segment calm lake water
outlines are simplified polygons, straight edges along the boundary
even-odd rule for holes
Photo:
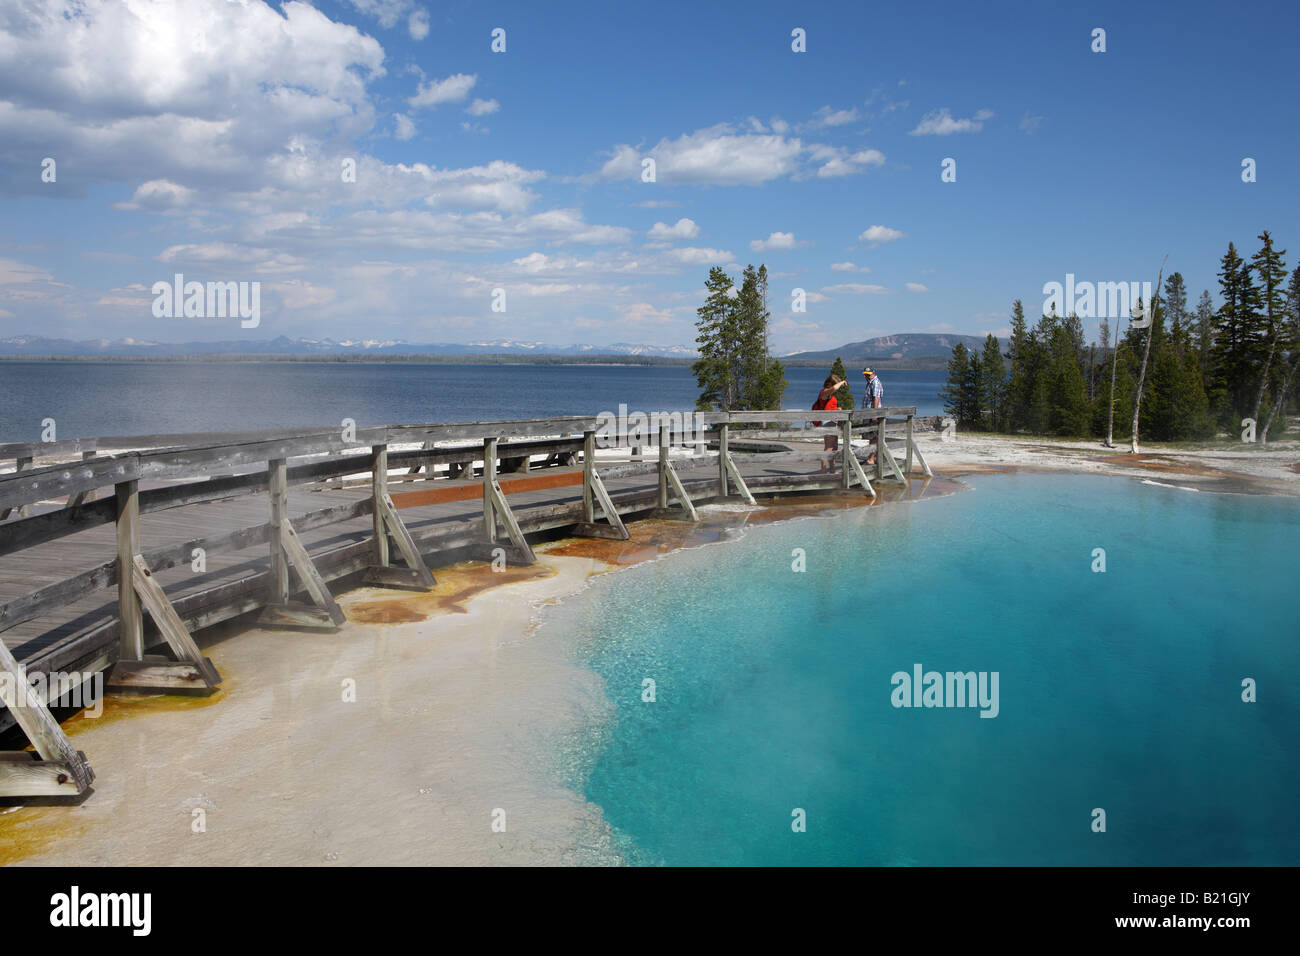
[[[979,477],[974,490],[943,498],[750,529],[741,541],[705,547],[595,579],[590,590],[550,610],[538,635],[602,675],[617,715],[612,725],[593,728],[574,765],[572,786],[602,808],[634,862],[697,865],[1300,865],[1300,736],[1300,651],[1294,609],[1294,546],[1300,535],[1300,500],[1190,493],[1124,479],[1056,474]],[[997,717],[985,718],[973,707],[895,707],[893,674],[926,671],[999,673]],[[1245,678],[1257,681],[1258,703],[1242,702]],[[806,573],[791,571],[795,548],[806,551]],[[792,832],[794,809],[806,811],[806,833]],[[1106,572],[1092,572],[1096,547],[1106,549]],[[642,702],[644,679],[656,681],[656,702]],[[1091,829],[1097,807],[1107,814],[1104,834]]]
[[[617,412],[620,402],[632,411],[691,411],[699,390],[687,366],[626,367],[507,365],[368,365],[276,362],[116,363],[0,362],[0,442],[40,441],[43,419],[54,418],[60,438],[322,426],[334,427],[346,417],[362,425],[504,419]],[[941,413],[939,393],[946,375],[939,371],[883,371],[886,403],[917,406],[921,416]],[[828,369],[790,368],[784,407],[806,409],[812,404]],[[861,404],[862,378],[854,369],[849,379]]]

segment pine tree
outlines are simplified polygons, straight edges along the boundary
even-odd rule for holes
[[[835,392],[838,409],[843,410],[851,410],[855,408],[855,400],[852,393],[852,382],[846,387],[842,388]],[[844,381],[848,381],[846,369],[841,357],[837,356],[831,369],[831,374]]]
[[[1169,325],[1170,343],[1174,349],[1180,364],[1183,358],[1192,347],[1191,340],[1190,318],[1187,311],[1187,296],[1185,283],[1181,273],[1174,271],[1165,282],[1162,305]]]
[[[1285,289],[1287,274],[1283,260],[1286,250],[1275,250],[1269,230],[1264,230],[1258,237],[1264,245],[1252,258],[1252,265],[1259,277],[1261,285],[1260,292],[1268,347],[1262,369],[1259,373],[1259,382],[1251,417],[1258,422],[1265,395],[1275,375],[1274,359],[1280,349],[1285,349],[1289,323],[1285,321],[1286,312]],[[1262,441],[1268,441],[1266,432],[1260,436]]]
[[[1221,258],[1220,284],[1223,303],[1217,311],[1213,362],[1214,366],[1213,395],[1217,402],[1221,423],[1232,429],[1250,411],[1257,364],[1261,363],[1266,346],[1259,308],[1259,292],[1252,279],[1250,264],[1243,261],[1237,253],[1234,244],[1230,242],[1227,253]]]
[[[1090,411],[1086,394],[1086,386],[1079,364],[1075,341],[1067,324],[1050,321],[1039,326],[1046,335],[1045,359],[1042,370],[1035,383],[1034,417],[1041,422],[1039,432],[1061,436],[1077,437],[1087,435],[1090,424]]]
[[[948,379],[940,394],[944,401],[945,412],[955,418],[959,428],[973,429],[978,426],[979,414],[978,367],[972,367],[972,354],[961,342],[953,347],[952,356],[948,363]]]
[[[1198,364],[1203,381],[1210,381],[1211,361],[1214,338],[1215,320],[1215,312],[1209,290],[1203,290],[1197,305],[1195,324],[1195,338]]]
[[[691,367],[701,391],[696,406],[697,410],[731,410],[739,407],[740,387],[737,352],[740,335],[738,313],[732,293],[734,283],[724,270],[716,266],[711,268],[706,283],[707,296],[705,303],[697,309],[697,344],[700,357]]]
[[[1052,431],[1052,415],[1054,387],[1049,380],[1050,374],[1048,368],[1052,360],[1053,338],[1059,331],[1062,343],[1070,343],[1070,335],[1053,309],[1050,314],[1042,315],[1038,324],[1029,336],[1025,365],[1030,387],[1030,397],[1025,426],[1031,434],[1046,434]]]
[[[1179,441],[1208,437],[1214,430],[1208,414],[1208,404],[1194,356],[1180,358],[1170,336],[1154,360],[1147,401],[1142,406],[1141,433],[1155,441]]]
[[[1034,374],[1036,370],[1038,349],[1032,334],[1027,327],[1022,303],[1018,298],[1013,304],[1010,328],[1009,351],[1007,357],[1010,363],[1010,374],[1007,399],[1007,424],[1009,430],[1016,431],[1028,427],[1033,396]]]
[[[1006,395],[1008,385],[1005,366],[1000,344],[997,338],[990,332],[984,343],[981,363],[982,369],[982,407],[987,413],[987,427],[993,431],[1006,431],[1005,415]]]

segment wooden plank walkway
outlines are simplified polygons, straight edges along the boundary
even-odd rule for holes
[[[97,592],[63,607],[58,613],[25,622],[0,633],[0,637],[29,670],[63,670],[116,641],[115,628],[107,627],[118,615],[114,590]],[[0,603],[111,561],[117,551],[113,525],[100,525],[0,558]],[[143,551],[231,532],[266,522],[269,509],[267,494],[249,494],[233,499],[187,505],[139,517],[140,544]],[[425,555],[466,545],[464,523],[482,525],[481,481],[437,480],[437,492],[463,491],[461,500],[401,509],[401,516]],[[513,492],[508,477],[501,482],[524,533],[532,533],[581,521],[581,467],[533,472],[534,478],[568,478],[571,484]],[[268,545],[261,543],[241,550],[205,555],[206,569],[198,573],[187,563],[155,573],[172,603],[265,573]],[[344,546],[368,542],[373,535],[372,518],[366,515],[300,533],[314,559]],[[774,482],[784,484],[818,477],[816,464],[772,454],[770,462],[745,461],[741,467],[748,484],[757,489]],[[288,497],[289,520],[299,520],[309,513],[370,498],[368,486],[338,490],[292,489]],[[645,497],[658,489],[656,474],[610,478],[605,482],[621,515],[654,507]],[[712,497],[706,486],[717,483],[717,462],[711,457],[673,459],[681,478],[692,496]],[[393,486],[401,508],[401,496],[433,483],[413,482]],[[199,614],[182,615],[188,625],[217,623]],[[556,515],[555,509],[566,504],[570,515]]]
[[[857,429],[873,436],[890,417],[904,421],[902,466],[884,443],[870,479],[854,454],[835,453],[833,471],[823,472],[822,432],[783,432],[802,420],[802,412],[707,413],[715,453],[671,454],[675,441],[699,442],[702,424],[658,423],[656,430],[603,434],[601,447],[620,448],[612,457],[598,454],[599,420],[584,418],[375,427],[348,433],[231,433],[213,436],[151,436],[135,450],[98,458],[94,440],[78,440],[56,451],[80,460],[42,465],[44,446],[0,446],[21,468],[0,478],[0,504],[16,517],[0,523],[0,677],[110,672],[113,687],[212,689],[220,678],[190,634],[258,609],[268,626],[335,627],[346,621],[329,584],[424,588],[433,582],[426,569],[468,557],[484,559],[503,547],[510,563],[535,560],[527,536],[550,532],[626,539],[622,516],[650,512],[698,520],[692,503],[792,492],[837,490],[875,496],[872,480],[908,484],[914,452],[924,475],[930,474],[912,438],[914,408],[829,413],[843,442]],[[10,690],[0,701],[0,731],[14,723],[13,705],[29,738],[42,737],[35,771],[8,751],[0,759],[0,793],[57,794],[84,792],[93,774],[37,702],[39,727]],[[417,442],[419,449],[395,451],[392,444]],[[117,580],[120,567],[130,571],[125,587]],[[732,423],[748,429],[728,439]],[[118,440],[98,439],[100,450]]]

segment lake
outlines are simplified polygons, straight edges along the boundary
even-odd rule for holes
[[[59,438],[283,428],[334,427],[346,417],[362,425],[489,420],[615,413],[622,402],[632,411],[691,411],[699,390],[688,367],[295,363],[291,362],[0,362],[0,442],[41,441],[43,419],[54,418]],[[943,371],[887,370],[881,373],[887,405],[917,405],[919,415],[940,414],[943,406],[938,394],[947,375]],[[810,408],[828,369],[788,368],[784,408]],[[857,370],[850,370],[850,381],[860,405],[864,383]]]

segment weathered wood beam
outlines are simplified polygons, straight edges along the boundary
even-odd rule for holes
[[[386,492],[377,502],[382,519],[381,524],[382,532],[391,533],[416,585],[422,588],[433,588],[436,584],[434,577],[424,562],[410,533],[398,514],[391,497]]]
[[[269,543],[271,587],[269,598],[271,604],[283,604],[288,601],[290,592],[290,574],[288,562],[282,542],[284,524],[287,519],[287,461],[281,458],[268,461],[267,484],[270,502]]]
[[[482,482],[483,492],[482,503],[485,539],[489,542],[495,542],[497,538],[497,529],[494,497],[487,491],[496,481],[497,452],[496,447],[498,441],[494,438],[490,437],[483,440],[483,473]]]
[[[76,509],[82,507],[88,502],[94,500],[97,494],[97,489],[90,489],[76,492],[68,497],[65,506],[67,508]],[[92,448],[82,452],[82,460],[88,460],[96,457],[97,452]]]
[[[75,454],[94,454],[97,448],[98,440],[94,438],[76,438],[74,439],[62,439],[46,442],[18,443],[0,443],[0,461],[21,458],[54,457]]]
[[[485,483],[485,499],[492,498],[494,514],[501,518],[507,530],[507,534],[516,550],[526,556],[526,563],[536,563],[536,557],[517,521],[513,512],[505,498],[500,486],[496,481]]]
[[[136,661],[143,657],[143,621],[139,597],[133,585],[134,559],[140,550],[138,535],[139,509],[138,483],[134,480],[115,484],[118,606],[118,616],[121,623],[121,657]]]
[[[668,510],[668,499],[669,481],[667,475],[667,471],[669,467],[669,426],[661,426],[659,430],[658,443],[658,492],[659,496],[658,507],[663,510]]]
[[[36,759],[36,754],[23,751],[10,752],[0,752],[0,797],[19,797],[58,796],[74,798],[80,796],[88,788],[79,779],[78,769],[84,767],[87,773],[91,770],[83,752],[76,751],[77,761]]]
[[[589,522],[579,522],[572,525],[571,533],[575,536],[615,540],[626,540],[629,538],[612,525]]]
[[[883,440],[878,443],[877,462],[879,464],[883,458],[886,465],[892,473],[889,480],[896,481],[906,486],[907,480],[903,472],[899,466],[890,449],[887,441]]]
[[[326,613],[332,627],[339,627],[346,622],[346,616],[333,597],[327,585],[290,521],[286,518],[282,523],[280,541],[295,574],[317,607]],[[269,624],[279,623],[273,615],[264,614],[261,622]],[[284,605],[271,605],[267,610]]]
[[[431,586],[426,583],[426,578],[414,569],[392,566],[382,567],[370,566],[363,573],[362,579],[365,583],[376,587],[406,589],[424,592]]]
[[[212,663],[204,657],[142,556],[136,553],[132,565],[132,584],[143,605],[149,612],[178,662],[192,664],[202,673],[207,689],[214,689],[221,679]],[[137,662],[145,660],[142,653],[138,658],[123,658],[127,662]],[[122,665],[123,660],[119,660],[117,667]]]
[[[621,538],[625,540],[631,537],[623,523],[617,509],[613,503],[609,494],[599,474],[593,469],[591,476],[591,486],[609,523],[619,532]]]
[[[0,640],[0,699],[42,760],[61,765],[52,775],[56,781],[60,773],[66,773],[73,785],[70,793],[77,794],[84,792],[94,779],[94,774],[84,757],[71,744],[59,725],[26,678],[26,673],[4,642]],[[10,773],[0,778],[0,794],[10,795],[2,788],[6,785],[16,788],[37,786],[37,782],[31,775]],[[41,783],[50,782],[48,775]],[[67,781],[59,781],[60,786]]]
[[[665,463],[665,472],[668,482],[671,486],[681,507],[692,522],[699,522],[699,517],[693,503],[671,461]],[[662,507],[668,509],[666,496],[661,495]]]
[[[593,486],[595,450],[595,432],[591,430],[584,432],[583,455],[582,510],[584,523],[591,524],[595,521],[594,515]]]
[[[83,530],[114,521],[116,513],[115,505],[112,499],[106,498],[74,509],[63,509],[40,513],[27,518],[6,523],[0,536],[0,556],[12,553]]]
[[[729,495],[727,462],[729,455],[729,427],[727,422],[723,421],[719,425],[718,489],[719,497],[725,498]]]
[[[334,630],[339,626],[328,611],[314,605],[290,601],[266,606],[258,618],[259,625],[267,627],[280,627],[284,626]]]
[[[723,455],[725,463],[726,472],[730,474],[731,478],[742,497],[748,504],[752,505],[757,504],[738,468],[729,453]]]
[[[12,512],[19,519],[29,517],[32,513],[32,504],[21,504],[16,509],[10,508],[0,509],[0,521],[6,520]],[[33,457],[17,457],[16,462],[15,474],[30,470],[33,462]]]
[[[388,541],[382,507],[382,502],[388,496],[387,482],[388,458],[387,445],[377,445],[372,448],[371,459],[372,496],[373,508],[372,516],[374,559],[374,565],[386,568],[389,564]]]
[[[106,685],[115,690],[179,690],[209,692],[214,689],[211,680],[216,671],[205,657],[201,663],[189,660],[175,661],[158,657],[150,657],[139,661],[120,660],[113,665]]]
[[[909,446],[911,451],[915,453],[917,461],[921,468],[923,475],[927,478],[931,478],[933,474],[924,457],[919,446],[916,442],[914,437],[909,439]]]

